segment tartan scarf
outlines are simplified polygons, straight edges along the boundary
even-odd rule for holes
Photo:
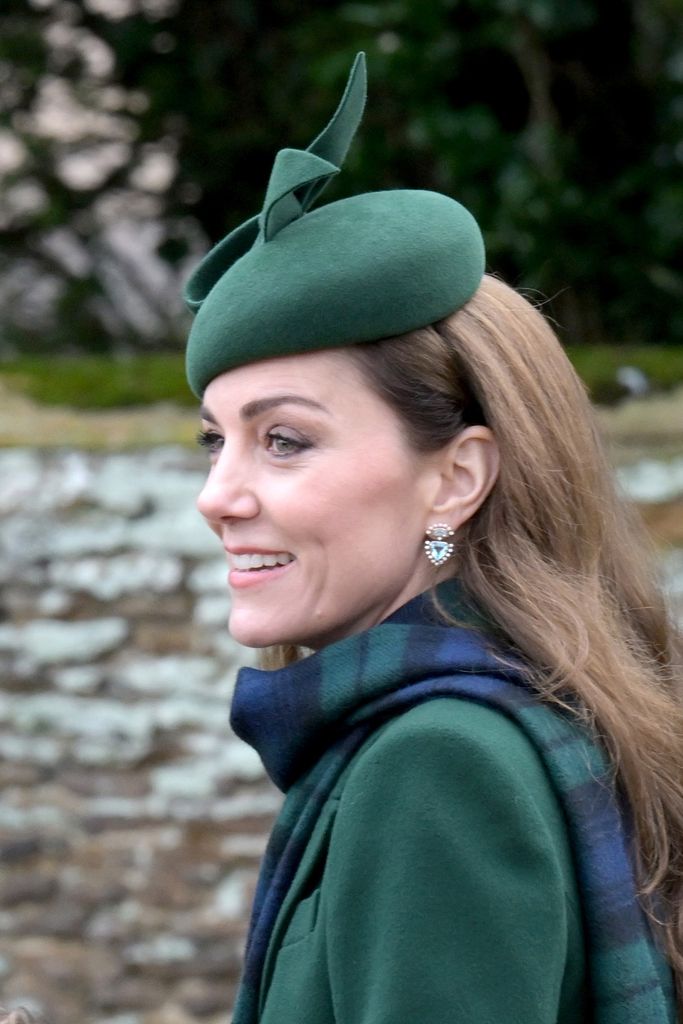
[[[287,668],[268,672],[250,668],[240,669],[230,719],[235,733],[257,750],[271,779],[287,795],[271,834],[258,880],[233,1024],[256,1024],[260,1014],[262,969],[274,923],[317,819],[340,776],[363,743],[382,722],[426,700],[446,696],[475,701],[492,707],[516,721],[537,750],[566,816],[584,916],[590,995],[594,1024],[672,1024],[676,1020],[671,973],[654,940],[638,900],[629,850],[627,817],[620,810],[613,782],[613,768],[602,750],[577,723],[539,700],[524,682],[523,666],[501,665],[479,631],[439,623],[430,594],[417,597],[376,627],[338,642]],[[457,608],[457,583],[438,587],[439,599]]]

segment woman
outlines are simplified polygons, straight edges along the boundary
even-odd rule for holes
[[[392,1024],[405,1021],[547,1024],[661,1024],[681,1019],[683,778],[681,701],[674,677],[674,637],[645,559],[639,528],[616,498],[583,389],[546,322],[523,298],[484,272],[483,244],[473,217],[447,196],[401,190],[356,196],[310,211],[311,202],[342,162],[361,115],[365,92],[363,55],[358,56],[336,116],[307,151],[282,150],[276,158],[262,213],[231,234],[206,257],[187,285],[187,302],[197,314],[188,344],[188,380],[203,402],[201,442],[210,452],[211,469],[198,506],[226,548],[232,597],[230,629],[237,641],[270,650],[270,670],[242,669],[231,714],[235,731],[257,748],[272,779],[287,795],[261,871],[235,1017],[237,1023]]]

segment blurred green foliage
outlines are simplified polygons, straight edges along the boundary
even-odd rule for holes
[[[600,404],[611,404],[625,396],[626,388],[619,382],[618,372],[621,367],[633,367],[644,375],[646,385],[653,390],[667,390],[683,383],[683,347],[670,345],[629,346],[623,347],[602,344],[589,346],[567,346],[567,353],[574,367],[587,386],[593,401]]]
[[[61,405],[84,409],[108,409],[143,406],[158,402],[170,402],[195,409],[198,404],[185,379],[184,358],[181,353],[147,353],[118,359],[85,354],[76,358],[25,356],[0,364],[0,385],[45,405]],[[654,345],[620,349],[613,346],[568,346],[568,356],[597,404],[610,404],[626,395],[626,390],[617,380],[617,370],[626,364],[643,372],[652,389],[665,390],[683,384],[683,347]]]
[[[63,357],[25,356],[0,364],[0,380],[9,390],[21,393],[43,405],[61,405],[84,409],[112,409],[147,405],[166,401],[191,407],[197,407],[197,400],[190,391],[186,381],[183,356],[178,353],[146,353],[121,359],[87,354],[77,357]]]
[[[336,105],[353,56],[361,48],[368,53],[370,85],[366,119],[343,171],[323,201],[366,188],[421,187],[445,191],[462,200],[476,215],[487,239],[489,267],[513,284],[545,297],[564,340],[572,344],[662,345],[683,343],[683,24],[680,0],[624,0],[618,5],[592,0],[390,0],[318,3],[307,0],[99,0],[85,5],[59,0],[4,0],[0,13],[0,167],[3,131],[24,146],[21,162],[4,174],[5,197],[24,187],[24,202],[0,201],[0,280],[12,270],[0,317],[5,349],[66,351],[180,347],[187,324],[173,296],[196,253],[260,209],[275,150],[284,145],[307,146]],[[115,249],[112,232],[117,223],[131,224],[167,274],[146,276],[128,252]],[[57,81],[81,112],[65,130],[44,110]],[[31,273],[51,283],[52,303],[31,296]],[[148,172],[154,161],[166,161],[167,180],[154,184]],[[80,156],[103,168],[98,176],[73,169]]]

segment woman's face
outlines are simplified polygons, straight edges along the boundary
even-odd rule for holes
[[[200,439],[210,453],[211,468],[197,506],[226,549],[232,598],[229,627],[236,641],[254,647],[290,642],[316,648],[375,625],[406,601],[429,587],[436,575],[423,550],[425,529],[436,518],[429,513],[440,482],[436,456],[415,453],[404,439],[397,415],[365,383],[358,369],[343,349],[266,360],[228,371],[212,381],[205,391]]]

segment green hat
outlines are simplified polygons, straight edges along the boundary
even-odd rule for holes
[[[477,289],[484,271],[484,245],[475,219],[462,205],[441,193],[401,189],[359,194],[310,211],[311,205],[329,180],[339,171],[362,116],[366,93],[365,55],[361,52],[355,59],[340,105],[328,125],[306,150],[284,148],[276,156],[261,213],[234,230],[205,256],[186,284],[184,298],[195,315],[187,346],[187,377],[193,391],[199,398],[210,381],[225,370],[261,359],[364,342],[400,334],[439,320],[464,305]]]

